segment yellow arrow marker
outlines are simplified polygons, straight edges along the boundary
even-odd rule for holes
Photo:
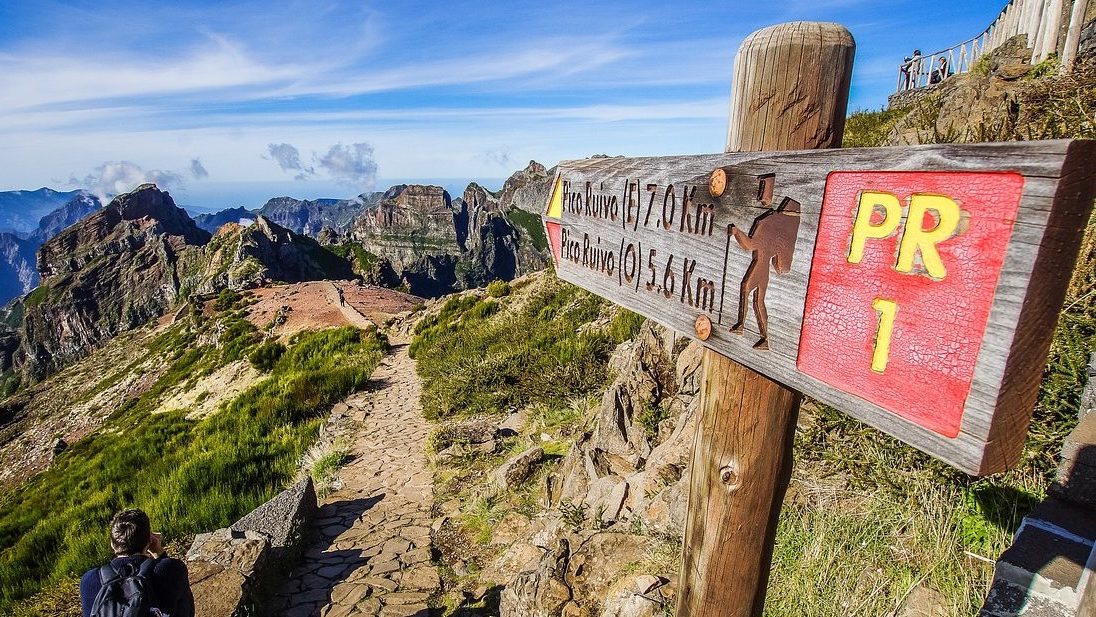
[[[556,182],[553,191],[545,216],[557,219],[562,219],[562,183],[561,176],[557,176]]]

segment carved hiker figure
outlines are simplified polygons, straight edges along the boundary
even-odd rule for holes
[[[738,321],[729,331],[740,335],[744,330],[751,294],[760,338],[754,345],[755,349],[768,350],[767,337],[768,333],[765,297],[770,275],[770,267],[774,267],[778,273],[784,274],[790,271],[800,222],[800,202],[785,197],[779,207],[767,211],[755,220],[748,235],[733,225],[728,229],[742,249],[753,252],[753,259],[743,278],[740,289]],[[758,199],[764,206],[771,206],[775,176],[769,175],[760,177]]]

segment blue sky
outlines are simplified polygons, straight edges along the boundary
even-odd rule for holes
[[[5,0],[0,6],[0,190],[83,185],[112,192],[147,179],[167,186],[181,203],[203,206],[259,205],[270,195],[345,197],[400,181],[428,179],[454,186],[470,178],[495,184],[532,158],[547,164],[601,153],[637,156],[721,151],[724,140],[733,56],[743,38],[758,27],[796,19],[842,22],[858,41],[850,109],[882,107],[895,83],[896,64],[916,46],[929,53],[978,34],[1006,3],[1002,0],[868,2],[864,0],[785,0],[777,2],[501,2],[451,0],[420,2],[247,2],[72,2]]]

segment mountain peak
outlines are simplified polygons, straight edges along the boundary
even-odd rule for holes
[[[184,210],[176,205],[168,192],[160,190],[156,185],[147,183],[139,186],[133,191],[116,196],[107,207],[108,210],[115,211],[122,221],[143,221],[158,224],[162,233],[183,238],[189,244],[205,244],[211,235],[199,228]]]

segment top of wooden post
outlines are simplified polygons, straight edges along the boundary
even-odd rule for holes
[[[847,108],[855,43],[851,33],[842,25],[835,23],[797,21],[775,25],[754,32],[745,39],[736,55],[730,109],[730,122],[726,148],[727,152],[812,149],[840,147]]]

